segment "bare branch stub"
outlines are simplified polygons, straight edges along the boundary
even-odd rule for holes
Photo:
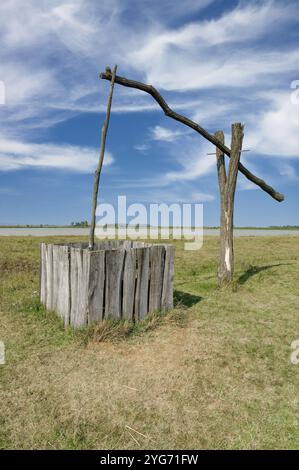
[[[148,85],[137,81],[128,79],[120,76],[115,76],[115,83],[126,87],[138,89],[151,95],[159,105],[167,116],[173,118],[173,119],[182,123],[193,129],[217,147],[221,151],[229,157],[231,157],[231,150],[224,144],[198,124],[183,115],[177,113],[170,108],[165,100],[157,90],[152,85]],[[267,193],[274,199],[279,202],[284,201],[284,195],[278,192],[263,180],[252,173],[241,163],[239,161],[238,169],[246,178],[258,186]],[[112,79],[112,73],[106,70],[106,72],[100,74],[100,78],[111,81]]]

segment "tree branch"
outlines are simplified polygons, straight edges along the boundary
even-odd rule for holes
[[[104,160],[106,141],[107,134],[109,125],[110,117],[112,102],[115,79],[117,69],[117,65],[115,65],[112,73],[111,74],[111,82],[110,89],[108,97],[106,115],[101,134],[101,143],[100,154],[98,163],[97,168],[95,172],[95,176],[93,192],[92,201],[92,206],[91,223],[89,241],[89,249],[94,250],[95,225],[96,225],[96,210],[98,197],[99,185],[100,177]]]
[[[114,82],[126,87],[138,89],[151,95],[159,105],[167,116],[184,124],[193,129],[213,144],[225,154],[229,157],[231,156],[231,150],[198,124],[188,118],[173,111],[168,105],[164,99],[156,89],[152,85],[148,85],[138,81],[130,80],[120,76],[116,76]],[[240,162],[238,168],[238,169],[246,178],[258,186],[266,192],[273,198],[279,202],[284,201],[284,195],[278,192],[264,181],[253,174],[245,167]],[[100,74],[100,78],[110,81],[112,80],[112,74],[106,71],[106,72]]]

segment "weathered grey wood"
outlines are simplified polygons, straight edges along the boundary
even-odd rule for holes
[[[53,245],[49,244],[50,245],[46,245],[45,255],[46,263],[46,309],[48,310],[52,310],[53,308],[52,296],[53,292],[53,260],[52,251]]]
[[[243,127],[240,123],[234,123],[232,127],[231,157],[229,166],[228,175],[226,173],[223,152],[216,147],[217,167],[221,203],[220,232],[220,259],[218,273],[218,282],[220,286],[228,285],[232,282],[234,270],[233,228],[234,202],[239,162],[242,148],[243,136],[244,136]],[[224,134],[219,130],[216,134],[218,139],[224,141]]]
[[[91,252],[85,245],[83,250],[80,243],[64,245],[60,244],[41,244],[40,298],[48,310],[55,310],[64,321],[65,325],[69,324],[75,327],[80,327],[98,322],[105,318],[126,319],[138,321],[145,317],[148,313],[162,308],[167,309],[172,307],[173,292],[172,288],[174,247],[170,245],[152,245],[141,242],[121,241],[105,241],[104,245],[97,243],[97,249],[100,245],[103,249]]]
[[[173,283],[174,269],[175,245],[166,245],[165,248],[166,251],[165,256],[165,262],[162,293],[161,308],[164,310],[168,310],[173,308]]]
[[[101,138],[101,142],[100,155],[98,165],[95,173],[95,177],[93,193],[92,206],[92,211],[90,232],[89,247],[90,251],[94,249],[94,239],[96,220],[96,211],[98,195],[100,177],[104,159],[105,150],[107,133],[109,125],[113,93],[114,85],[115,78],[117,69],[117,65],[115,65],[112,74],[109,96],[108,97],[107,108],[105,120],[102,129]]]
[[[71,305],[70,322],[73,327],[81,327],[87,325],[87,285],[89,277],[89,262],[88,251],[77,248],[71,248],[70,251],[71,273]]]
[[[106,276],[105,299],[105,318],[110,318],[121,319],[121,288],[123,271],[123,267],[125,251],[123,250],[107,250],[106,253],[106,271],[105,276]]]
[[[137,262],[137,277],[136,281],[135,302],[135,320],[142,320],[148,314],[149,310],[148,298],[149,290],[149,284],[150,262],[150,248],[136,248]]]
[[[96,323],[102,320],[104,315],[104,299],[105,277],[105,251],[98,251],[96,252],[90,252],[90,265],[89,274],[88,297],[88,323],[91,324]]]
[[[74,248],[87,249],[89,245],[88,242],[79,242],[75,243],[72,243],[67,246],[69,246]]]
[[[82,294],[81,299],[81,307],[85,314],[85,315],[84,321],[86,325],[88,322],[88,300],[89,284],[90,262],[90,258],[89,251],[87,250],[83,250],[82,257],[83,261],[82,278],[81,290]]]
[[[220,197],[220,254],[218,272],[218,283],[220,286],[225,283],[226,272],[225,255],[225,247],[226,241],[225,228],[226,226],[225,221],[226,199],[226,186],[227,178],[225,164],[224,153],[220,149],[216,148],[217,169],[218,177],[218,181]],[[224,133],[221,131],[217,131],[215,134],[218,140],[224,143]]]
[[[133,241],[132,243],[132,247],[135,248],[143,248],[145,247],[145,243],[143,242],[137,241]]]
[[[94,250],[105,250],[118,249],[120,246],[118,240],[104,240],[94,244]]]
[[[94,249],[95,251],[104,250],[108,249],[108,241],[100,241],[102,242],[98,242],[94,244]]]
[[[57,298],[59,289],[60,279],[61,271],[60,273],[59,259],[60,255],[59,252],[59,248],[61,248],[57,245],[52,245],[52,249],[53,271],[53,279],[52,300],[52,309],[56,311],[60,316],[60,312],[57,311]]]
[[[46,244],[42,243],[41,242],[40,249],[40,254],[41,258],[40,263],[40,300],[43,305],[47,304],[46,303],[47,284],[46,275],[46,265],[47,267],[46,258]]]
[[[123,276],[123,282],[122,305],[122,318],[124,319],[133,320],[134,310],[135,293],[136,283],[136,268],[137,256],[136,249],[130,249],[126,251],[125,256]]]
[[[124,240],[121,245],[123,249],[128,250],[130,250],[132,247],[133,246],[132,241],[128,240]]]
[[[69,248],[66,246],[58,246],[58,273],[57,277],[58,281],[58,285],[54,287],[57,289],[56,300],[56,305],[55,309],[60,316],[63,320],[65,325],[68,325],[70,321],[70,265]]]
[[[70,319],[70,323],[72,326],[76,326],[76,322],[78,307],[78,298],[79,294],[78,289],[78,269],[77,252],[80,253],[80,249],[71,247],[70,250],[70,255],[71,271],[70,275],[71,291],[71,304]]]
[[[164,269],[165,257],[165,247],[162,245],[153,245],[150,249],[150,281],[149,304],[149,312],[153,312],[161,309],[162,288],[163,282]]]
[[[231,149],[225,146],[224,143],[218,141],[216,137],[212,135],[201,126],[190,119],[173,111],[168,105],[165,100],[160,94],[152,85],[148,85],[138,81],[132,80],[119,76],[113,76],[112,73],[106,70],[106,72],[100,74],[100,78],[103,79],[108,80],[126,87],[138,89],[150,94],[156,101],[165,113],[165,115],[178,121],[191,128],[213,144],[229,157],[231,157]],[[256,184],[273,198],[279,202],[284,201],[284,196],[269,185],[265,181],[251,173],[251,172],[239,162],[238,168],[241,173],[249,180]]]

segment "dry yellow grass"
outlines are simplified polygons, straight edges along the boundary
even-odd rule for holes
[[[38,239],[1,239],[0,257],[1,269],[0,339],[6,343],[7,364],[0,367],[0,448],[110,449],[159,448],[165,449],[234,448],[298,448],[299,436],[298,386],[299,366],[290,364],[291,342],[299,337],[298,319],[299,301],[299,239],[295,237],[268,238],[242,238],[236,240],[237,267],[234,290],[219,291],[216,287],[218,240],[210,237],[200,252],[184,252],[179,242],[177,248],[175,288],[178,305],[172,313],[164,317],[154,316],[145,324],[136,328],[106,324],[94,330],[74,332],[70,330],[65,331],[55,315],[45,313],[38,303]]]

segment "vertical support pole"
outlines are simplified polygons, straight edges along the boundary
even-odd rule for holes
[[[110,90],[108,98],[107,108],[105,120],[102,128],[101,139],[101,144],[99,160],[95,175],[92,203],[91,225],[90,229],[89,246],[89,250],[93,250],[94,246],[94,238],[96,219],[96,211],[98,195],[100,177],[104,159],[106,140],[109,123],[111,110],[112,100],[116,73],[117,69],[117,65],[115,65],[112,73],[112,77],[111,81]],[[108,68],[106,68],[106,72],[111,74],[111,70]]]
[[[242,124],[236,122],[232,127],[231,156],[229,165],[228,174],[226,173],[224,157],[224,153],[220,149],[216,148],[217,167],[219,188],[220,192],[220,209],[221,213],[220,220],[220,259],[218,273],[218,282],[220,286],[228,285],[232,282],[234,270],[233,226],[234,202],[239,162],[242,149],[242,145],[244,133]],[[224,135],[222,131],[217,131],[215,137],[224,144]]]

